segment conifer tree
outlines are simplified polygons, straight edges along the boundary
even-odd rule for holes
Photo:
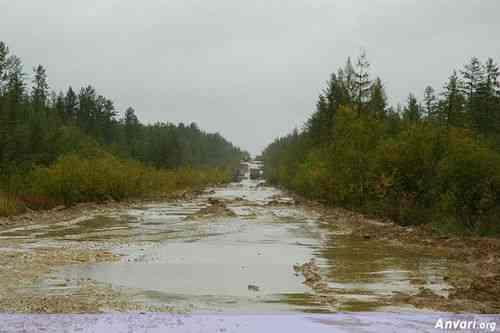
[[[32,91],[31,95],[33,104],[33,107],[36,112],[40,112],[45,109],[49,94],[49,86],[47,80],[47,76],[45,68],[41,65],[39,65],[33,69],[34,75]]]
[[[437,106],[437,97],[436,97],[434,88],[430,86],[427,86],[424,91],[424,100],[423,98],[425,115],[428,119],[432,120],[436,120],[437,116],[436,112]]]
[[[403,112],[403,118],[406,119],[411,122],[418,122],[421,118],[422,116],[421,107],[418,102],[417,98],[412,94],[411,93],[408,97],[407,104]]]
[[[479,83],[477,91],[477,108],[473,115],[473,122],[478,133],[484,135],[498,135],[500,128],[500,104],[499,100],[500,92],[500,85],[498,80],[500,75],[500,72],[497,64],[490,57],[486,62],[483,67],[484,76],[482,81]]]
[[[443,119],[447,128],[451,126],[464,126],[464,109],[465,99],[462,93],[462,84],[455,70],[451,75],[448,82],[445,86],[443,94],[444,100],[442,114],[443,112]]]
[[[367,107],[369,113],[373,115],[378,118],[382,118],[386,115],[387,102],[387,98],[384,87],[380,78],[377,78],[371,86],[370,91],[370,96]]]
[[[370,87],[371,83],[369,75],[369,71],[370,65],[367,59],[366,53],[364,51],[358,58],[356,65],[355,78],[354,86],[355,88],[355,98],[356,108],[359,116],[364,109],[367,101],[370,94]]]
[[[67,119],[72,121],[76,120],[77,115],[78,111],[78,98],[71,86],[70,86],[65,96],[64,104],[65,110],[65,116]]]
[[[468,64],[466,64],[461,72],[463,79],[463,90],[465,95],[468,99],[470,101],[474,96],[477,92],[479,85],[483,79],[483,75],[482,66],[478,58],[473,57]]]

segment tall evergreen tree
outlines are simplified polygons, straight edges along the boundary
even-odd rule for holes
[[[349,104],[354,102],[356,95],[356,73],[350,57],[349,56],[344,67],[338,71],[338,76],[339,82],[343,83],[343,88],[346,93],[347,97],[347,101]]]
[[[24,77],[25,77],[21,60],[16,56],[10,56],[7,61],[6,81],[6,94],[8,98],[10,105],[11,109],[15,109],[17,105],[21,103],[26,96]]]
[[[422,116],[421,107],[418,102],[417,98],[413,94],[409,94],[407,102],[407,106],[404,109],[403,114],[403,118],[411,122],[418,122],[421,118]]]
[[[60,119],[64,120],[65,118],[65,97],[62,91],[60,91],[57,95],[54,93],[52,104],[52,107],[56,112]]]
[[[65,96],[64,101],[64,110],[65,116],[67,120],[76,120],[76,118],[78,111],[78,97],[74,91],[71,86],[70,86]]]
[[[32,96],[33,107],[36,112],[40,112],[45,109],[49,94],[49,86],[47,80],[47,76],[45,68],[41,65],[39,65],[33,69],[34,73],[33,85],[32,89],[32,93],[31,98]]]
[[[466,64],[461,72],[463,79],[463,89],[464,93],[470,101],[477,92],[479,85],[483,79],[483,75],[482,66],[478,58],[473,57],[468,64]]]
[[[97,98],[95,89],[91,85],[81,88],[78,96],[79,106],[77,117],[77,122],[80,128],[86,133],[91,133],[94,123],[95,116],[96,112],[96,100]]]
[[[124,120],[125,130],[125,136],[126,142],[129,147],[132,147],[137,138],[139,130],[139,122],[134,110],[131,106],[126,109]]]
[[[367,105],[367,109],[370,113],[376,117],[380,118],[384,117],[386,113],[387,103],[387,98],[384,87],[380,78],[377,78],[371,86],[370,93],[370,97]]]
[[[424,91],[424,107],[425,115],[428,119],[432,120],[436,120],[437,118],[436,109],[437,111],[437,97],[436,97],[434,88],[430,86],[427,86]]]
[[[500,104],[499,100],[500,92],[500,85],[498,80],[500,75],[500,72],[497,64],[490,57],[483,66],[484,76],[483,80],[479,83],[477,93],[477,103],[478,107],[473,116],[475,127],[478,133],[484,135],[497,135],[500,130]]]
[[[358,58],[356,65],[355,78],[355,84],[354,82],[356,96],[355,97],[355,101],[358,115],[363,111],[370,94],[370,87],[371,83],[369,75],[369,71],[370,65],[367,59],[366,53],[364,51]]]
[[[450,77],[448,82],[445,86],[443,94],[444,98],[441,112],[443,117],[441,117],[444,121],[447,128],[451,126],[464,126],[464,105],[465,101],[464,97],[462,93],[462,85],[460,81],[456,71],[454,71]]]
[[[3,123],[3,140],[2,158],[5,163],[9,165],[14,165],[22,160],[26,152],[26,137],[25,124],[27,119],[26,114],[26,88],[24,80],[25,75],[23,70],[22,61],[17,57],[12,55],[7,58],[7,65],[5,77],[6,83],[4,90],[2,123]]]

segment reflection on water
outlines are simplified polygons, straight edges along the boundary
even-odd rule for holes
[[[333,226],[325,228],[311,211],[298,205],[289,205],[291,200],[276,188],[268,187],[247,178],[240,182],[217,188],[193,200],[150,204],[106,214],[83,217],[77,220],[48,226],[36,226],[8,230],[0,233],[0,238],[12,237],[25,238],[29,241],[46,240],[88,242],[94,244],[114,241],[119,244],[119,252],[126,255],[123,262],[68,266],[60,272],[61,278],[79,279],[89,278],[123,288],[136,300],[150,303],[179,306],[199,311],[300,311],[309,312],[390,310],[392,295],[397,292],[414,292],[423,285],[439,294],[445,294],[446,285],[442,278],[446,272],[446,263],[431,254],[419,253],[342,232]],[[316,257],[322,273],[335,293],[335,307],[323,305],[316,294],[302,283],[303,277],[294,273],[293,264],[307,262],[312,257]],[[209,198],[218,198],[236,216],[196,216],[197,212],[209,205]]]

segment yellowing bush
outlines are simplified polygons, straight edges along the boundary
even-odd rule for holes
[[[228,173],[217,169],[196,170],[191,168],[176,170],[160,170],[147,166],[135,161],[123,160],[108,154],[102,154],[96,157],[86,158],[76,155],[70,155],[60,158],[56,163],[49,167],[40,167],[35,169],[28,175],[29,183],[28,193],[40,197],[45,197],[69,205],[79,202],[115,200],[122,200],[128,198],[150,196],[165,195],[179,190],[223,182],[228,179]]]

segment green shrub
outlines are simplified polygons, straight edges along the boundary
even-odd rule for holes
[[[498,230],[500,221],[500,154],[487,147],[473,140],[471,136],[466,135],[462,132],[457,130],[450,133],[450,143],[446,157],[440,163],[438,169],[438,186],[440,186],[439,211],[441,215],[453,216],[457,222],[473,232],[490,231]]]
[[[442,157],[442,139],[439,131],[427,124],[412,124],[394,137],[381,142],[378,146],[376,152],[376,180],[374,184],[374,189],[377,195],[374,199],[379,201],[380,213],[402,224],[408,225],[429,222],[436,197],[436,167]]]

